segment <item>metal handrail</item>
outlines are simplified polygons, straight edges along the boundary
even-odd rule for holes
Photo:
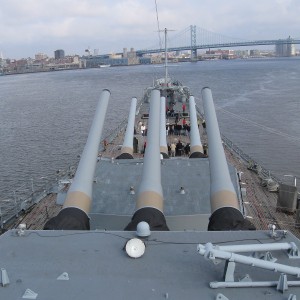
[[[221,137],[224,144],[230,152],[240,158],[246,163],[250,166],[254,166],[255,165],[260,171],[258,175],[263,178],[270,178],[276,182],[278,185],[280,181],[274,174],[273,174],[268,170],[266,169],[260,164],[250,156],[244,152],[235,144],[223,134],[221,132]],[[204,115],[201,111],[200,109],[196,104],[196,109],[199,116],[203,119],[204,119]]]
[[[74,175],[78,161],[75,166],[70,166],[66,171],[59,174],[54,178],[50,178],[46,184],[40,186],[38,190],[33,189],[34,184],[34,180],[30,178],[30,188],[28,183],[23,184],[12,192],[5,196],[0,199],[0,228],[2,228],[8,223],[12,220],[20,215],[22,211],[26,211],[41,200],[48,194],[52,192],[54,188],[58,185],[59,178],[71,177]],[[102,140],[99,147],[99,151],[103,151],[103,141],[105,140],[110,144],[124,128],[125,129],[127,122],[127,118],[126,116],[116,128],[105,136]],[[140,107],[142,101],[140,99],[138,107]]]

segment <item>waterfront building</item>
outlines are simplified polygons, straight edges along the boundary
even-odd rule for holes
[[[55,51],[54,50],[54,55],[55,59],[63,59],[65,57],[65,53],[64,50],[60,49]]]
[[[123,58],[127,58],[127,48],[123,48]]]
[[[211,49],[204,52],[206,53],[201,55],[202,59],[222,59],[222,57],[223,53],[221,49],[215,50],[211,50]]]
[[[249,57],[249,50],[235,50],[234,52],[236,56],[241,58],[245,58]]]
[[[127,66],[128,64],[128,58],[120,58],[122,57],[115,58],[110,58],[115,56],[113,55],[107,56],[99,55],[97,56],[85,56],[81,58],[84,59],[86,63],[86,67],[89,68],[96,68],[100,66],[101,65],[122,66]]]
[[[136,55],[136,51],[132,47],[128,52],[127,48],[123,48],[123,53],[118,53],[114,54],[114,53],[107,55],[85,56],[83,56],[83,59],[85,59],[87,68],[94,68],[98,67],[102,65],[119,66],[124,66],[140,64],[147,64],[151,63],[151,59],[149,58],[140,58]]]
[[[151,64],[151,58],[149,57],[140,57],[139,59],[139,63],[142,64]]]
[[[42,53],[39,53],[35,54],[35,60],[41,61],[47,59],[48,57],[46,54]]]
[[[162,63],[162,59],[161,55],[152,55],[151,58],[151,64],[160,64]]]
[[[136,52],[133,47],[132,49],[131,47],[130,51],[127,52],[128,64],[129,65],[135,65],[140,63],[139,59],[136,54]]]
[[[259,49],[251,49],[250,52],[250,57],[260,57],[261,56],[260,51]]]
[[[122,55],[121,54],[117,54],[113,53],[109,55],[109,59],[121,59],[122,57]]]
[[[279,41],[275,44],[275,48],[276,56],[283,57],[287,57],[294,56],[296,55],[296,51],[295,44],[292,43],[293,40],[289,35],[288,39],[286,39],[286,43],[284,43],[285,40],[277,40]]]

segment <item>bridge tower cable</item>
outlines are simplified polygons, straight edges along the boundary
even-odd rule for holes
[[[191,41],[191,58],[192,60],[197,58],[197,54],[196,39],[197,41],[196,36],[196,25],[190,25]]]
[[[159,46],[161,50],[162,48],[162,43],[160,33],[161,30],[160,29],[159,21],[158,12],[157,1],[155,0],[156,15],[157,21],[158,32],[159,40]]]

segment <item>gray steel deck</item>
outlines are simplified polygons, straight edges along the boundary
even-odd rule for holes
[[[206,230],[210,213],[210,179],[209,162],[207,158],[195,159],[182,158],[163,159],[161,165],[162,183],[164,199],[164,213],[172,230],[180,230],[191,229]],[[90,212],[92,229],[123,229],[129,221],[135,210],[136,195],[129,194],[132,185],[137,193],[142,171],[143,163],[143,159],[134,159],[116,160],[102,159],[98,164],[95,175],[96,181],[93,186],[93,204]],[[235,168],[229,167],[231,176],[238,195],[239,195]],[[185,195],[180,194],[180,187],[184,187]],[[116,216],[124,216],[118,220]]]
[[[21,299],[27,288],[38,294],[37,299],[50,300],[57,299],[146,299],[220,299],[216,297],[220,292],[230,300],[237,299],[249,300],[256,299],[288,299],[289,294],[300,296],[300,287],[289,287],[283,294],[274,287],[248,288],[223,288],[213,289],[208,286],[211,281],[223,281],[224,261],[217,265],[207,260],[196,251],[198,243],[212,242],[221,245],[250,243],[255,244],[277,242],[269,237],[269,232],[250,231],[242,232],[153,232],[146,242],[145,254],[139,259],[129,258],[123,249],[125,242],[129,239],[135,237],[135,232],[89,231],[31,231],[25,232],[24,236],[18,236],[16,231],[9,231],[0,237],[0,267],[5,268],[9,277],[10,283],[4,287],[0,286],[0,299]],[[248,266],[236,264],[235,281],[237,281],[248,273],[253,281],[260,281],[279,280],[279,273]],[[289,259],[284,250],[271,252],[277,258],[279,263],[287,264],[291,266],[300,267],[300,259]],[[293,241],[300,247],[299,241],[292,235],[288,233],[283,242],[289,242]],[[68,272],[69,280],[56,280],[64,272]],[[300,280],[293,276],[289,276],[288,280]]]

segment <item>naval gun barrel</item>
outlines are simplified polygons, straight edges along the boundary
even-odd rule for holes
[[[52,229],[75,230],[90,229],[88,213],[89,213],[92,200],[92,189],[93,179],[97,161],[99,145],[101,137],[110,94],[110,90],[103,90],[100,97],[89,133],[74,179],[69,189],[64,203],[63,208],[57,216],[49,220],[45,225],[44,229]]]
[[[160,152],[163,156],[165,158],[169,158],[168,151],[166,135],[166,116],[165,109],[166,101],[165,97],[161,97],[160,100],[160,105],[161,103],[160,110]]]
[[[244,230],[255,229],[253,225],[247,220],[243,216],[240,210],[240,206],[236,192],[232,183],[225,155],[223,147],[218,124],[215,110],[212,95],[210,88],[206,87],[202,89],[202,94],[204,109],[206,120],[206,126],[209,148],[210,181],[210,191],[211,215],[208,227],[208,230]]]
[[[138,223],[143,221],[148,223],[151,230],[168,230],[163,212],[163,201],[164,203],[161,181],[161,168],[160,153],[159,136],[160,130],[158,121],[160,117],[160,90],[152,90],[150,97],[150,108],[148,124],[147,139],[147,146],[145,151],[141,182],[138,191],[136,205],[136,210],[131,221],[124,230],[136,230]]]
[[[189,100],[190,120],[190,139],[191,143],[190,148],[191,155],[190,153],[190,158],[194,158],[205,157],[207,156],[203,154],[203,147],[201,142],[199,130],[197,121],[197,117],[195,101],[193,96],[190,96]]]
[[[121,150],[121,154],[115,159],[133,159],[133,143],[134,131],[134,127],[136,108],[137,100],[134,96],[134,98],[132,98],[130,109],[127,126],[123,144]]]

